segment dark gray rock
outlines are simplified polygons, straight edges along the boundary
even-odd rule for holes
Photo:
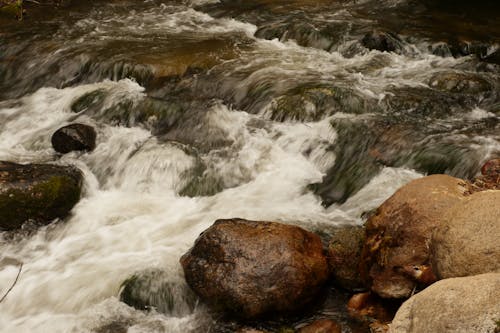
[[[58,152],[64,154],[74,151],[92,151],[96,145],[96,132],[93,127],[82,124],[72,124],[61,128],[54,133],[51,139],[53,148]]]

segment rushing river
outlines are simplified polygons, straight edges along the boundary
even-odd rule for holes
[[[397,0],[371,1],[288,1],[223,2],[196,0],[192,2],[146,0],[81,3],[49,12],[34,9],[24,22],[1,23],[0,38],[0,159],[22,163],[45,162],[75,165],[85,173],[84,195],[69,218],[29,234],[0,234],[0,295],[10,287],[22,262],[23,266],[18,282],[0,305],[0,332],[121,332],[128,327],[128,332],[206,332],[214,330],[212,320],[201,303],[192,311],[180,300],[170,314],[137,311],[118,301],[120,284],[136,271],[152,268],[165,269],[168,280],[182,290],[185,285],[179,261],[198,235],[218,218],[236,217],[292,223],[310,230],[327,230],[330,225],[363,223],[364,214],[374,209],[402,185],[427,173],[442,172],[465,178],[474,176],[483,161],[500,153],[500,73],[498,65],[485,60],[498,49],[498,30],[470,30],[462,38],[484,40],[482,33],[494,37],[478,56],[452,56],[454,50],[447,45],[451,38],[438,28],[455,18],[444,16],[419,20],[400,17],[425,10],[421,6]],[[50,144],[52,132],[73,121],[95,126],[98,134],[96,149],[90,153],[71,153],[58,158]],[[368,50],[359,40],[373,29],[396,29],[394,53]]]

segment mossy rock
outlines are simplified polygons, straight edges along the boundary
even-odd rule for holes
[[[198,160],[196,166],[191,170],[185,173],[184,177],[191,180],[182,188],[178,195],[191,197],[204,196],[211,196],[216,194],[220,192],[224,189],[224,185],[222,180],[218,176],[211,173],[206,167],[201,160]]]
[[[361,277],[359,271],[359,267],[365,235],[364,226],[343,226],[336,229],[331,236],[328,248],[328,261],[330,266],[330,270],[333,278],[338,285],[348,290],[356,290],[364,287],[364,282]]]
[[[76,113],[84,112],[90,109],[96,109],[101,108],[105,99],[106,95],[104,90],[98,89],[85,94],[74,101],[71,106],[71,110]]]
[[[364,99],[351,90],[345,88],[326,85],[313,86],[303,85],[291,89],[284,94],[274,99],[269,107],[270,119],[280,121],[294,120],[301,121],[317,121],[336,112],[359,114],[372,109]]]
[[[0,14],[2,14],[21,20],[23,17],[23,0],[0,0]]]
[[[32,164],[24,165],[0,161],[0,230],[14,230],[20,228],[26,221],[32,221],[38,224],[47,224],[57,218],[64,218],[80,199],[83,177],[82,173],[76,168],[69,166],[63,166],[39,164]]]
[[[187,285],[178,281],[173,281],[171,277],[167,272],[157,269],[150,269],[136,273],[122,283],[120,291],[120,300],[128,305],[140,310],[146,310],[148,311],[153,309],[164,314],[176,316],[184,316],[192,313],[197,303],[197,298]]]

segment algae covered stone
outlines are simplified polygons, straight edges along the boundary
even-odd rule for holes
[[[30,221],[40,224],[47,224],[57,218],[62,218],[66,216],[80,199],[83,177],[82,173],[74,167],[43,164],[33,164],[23,165],[10,162],[0,161],[0,230],[12,230],[20,228],[25,222]]]
[[[140,310],[150,310],[154,309],[160,313],[182,317],[192,313],[197,303],[197,298],[185,283],[173,280],[171,276],[164,271],[159,269],[146,269],[148,270],[136,273],[122,283],[120,294],[120,300],[128,305]]]

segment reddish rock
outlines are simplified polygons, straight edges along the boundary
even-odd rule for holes
[[[396,311],[397,305],[393,304],[384,304],[384,300],[371,292],[367,292],[363,293],[359,293],[352,296],[348,302],[347,307],[350,316],[359,320],[371,322],[376,321],[380,323],[387,323],[391,321]]]
[[[433,280],[429,262],[430,252],[428,246],[433,230],[439,225],[443,212],[464,199],[464,195],[468,189],[464,181],[445,175],[433,175],[412,181],[400,189],[380,206],[377,211],[366,223],[366,238],[363,249],[361,266],[361,270],[366,282],[375,293],[385,298],[408,298],[417,287],[423,287]]]
[[[294,226],[271,222],[262,222],[237,219],[217,221],[199,236],[194,245],[180,260],[184,271],[187,283],[202,299],[214,308],[241,318],[252,318],[280,313],[296,311],[312,301],[326,282],[328,275],[328,265],[319,236]]]
[[[340,333],[342,332],[341,325],[337,323],[334,321],[327,319],[321,319],[314,321],[314,322],[303,327],[298,330],[298,333]]]

